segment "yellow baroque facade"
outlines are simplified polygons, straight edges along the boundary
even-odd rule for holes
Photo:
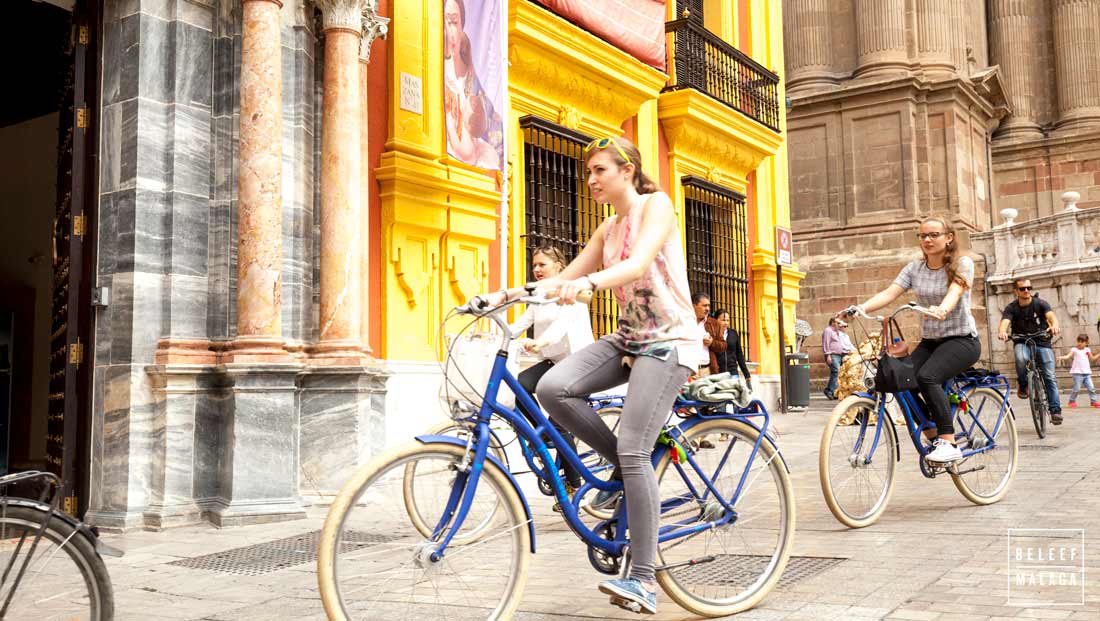
[[[442,0],[417,0],[392,3],[388,76],[388,138],[377,175],[381,200],[381,350],[374,353],[385,360],[434,361],[442,354],[439,325],[447,310],[477,292],[525,282],[528,277],[525,246],[528,182],[523,119],[538,118],[576,136],[633,135],[643,154],[643,167],[662,180],[678,211],[686,239],[684,178],[703,179],[745,198],[747,212],[748,325],[752,360],[765,385],[777,385],[781,361],[778,325],[779,306],[775,226],[790,226],[784,106],[777,105],[774,128],[696,88],[666,88],[677,80],[673,37],[670,33],[668,70],[664,73],[531,0],[514,0],[507,3],[508,96],[505,135],[506,182],[446,156],[441,86],[443,77]],[[706,0],[706,31],[747,53],[762,69],[783,67],[781,0]],[[794,265],[783,269],[782,295],[787,343],[794,343],[794,310],[803,274]],[[400,103],[402,87],[419,79],[422,109],[419,113]],[[676,0],[669,0],[668,18],[677,18]],[[778,103],[785,101],[781,80],[776,93]]]

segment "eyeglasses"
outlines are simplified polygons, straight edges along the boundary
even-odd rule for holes
[[[933,232],[925,233],[918,232],[916,235],[918,239],[922,241],[926,239],[930,239],[935,240],[946,234],[942,232]]]
[[[1017,287],[1017,291],[1026,292],[1032,291],[1034,287],[1030,286],[1025,286],[1023,287]]]
[[[594,149],[604,149],[611,145],[613,145],[618,153],[626,163],[631,164],[633,163],[631,159],[613,137],[604,137],[592,141],[585,147],[584,151],[585,155]]]

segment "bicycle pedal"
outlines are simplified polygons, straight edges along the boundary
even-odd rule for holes
[[[623,609],[637,614],[642,612],[642,608],[639,603],[617,596],[610,596],[610,603]]]

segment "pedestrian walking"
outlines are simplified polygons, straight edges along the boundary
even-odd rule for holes
[[[1100,359],[1100,352],[1093,354],[1089,347],[1089,336],[1083,332],[1077,336],[1076,345],[1064,356],[1060,357],[1060,360],[1072,360],[1070,372],[1073,380],[1073,386],[1069,398],[1069,408],[1077,408],[1076,399],[1083,385],[1087,389],[1091,407],[1100,409],[1100,400],[1091,380],[1091,362]]]
[[[836,317],[830,317],[828,325],[823,332],[823,338],[822,345],[830,372],[829,380],[823,392],[828,399],[837,400],[836,393],[839,372],[843,362],[844,355],[852,350],[851,343],[849,339],[847,351],[841,337],[841,332],[839,324],[844,322]]]

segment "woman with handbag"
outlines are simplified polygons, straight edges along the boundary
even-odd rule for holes
[[[975,321],[970,310],[971,287],[974,273],[974,262],[968,257],[959,255],[958,243],[954,230],[944,218],[931,217],[923,221],[917,234],[924,257],[906,265],[892,284],[862,304],[850,307],[840,314],[851,316],[858,312],[869,313],[888,305],[908,290],[913,290],[920,304],[928,307],[934,317],[925,317],[922,324],[923,338],[910,357],[918,386],[936,425],[934,448],[926,457],[929,462],[948,463],[961,459],[961,453],[954,443],[954,432],[948,399],[943,387],[945,382],[969,368],[979,359],[981,348]],[[883,343],[884,350],[894,343]]]

